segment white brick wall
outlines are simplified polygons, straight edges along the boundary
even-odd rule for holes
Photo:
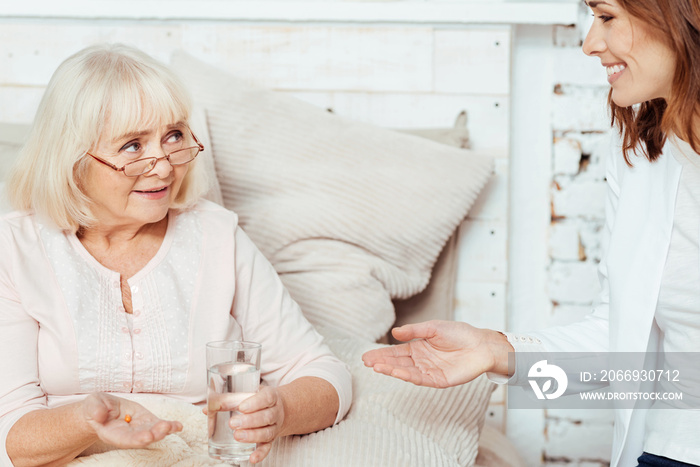
[[[549,324],[560,325],[578,321],[590,311],[599,291],[597,268],[601,255],[601,233],[604,221],[604,205],[606,192],[604,169],[610,126],[605,104],[608,87],[605,83],[603,70],[598,59],[586,57],[581,52],[582,29],[557,27],[554,35],[555,81],[552,96],[552,135],[553,141],[551,198],[552,214],[549,235],[548,295],[553,304]],[[547,467],[564,466],[584,466],[597,467],[609,465],[612,434],[612,412],[608,410],[580,411],[546,410],[544,416],[545,443],[542,448],[544,463]]]
[[[609,462],[609,453],[611,449],[611,425],[609,420],[575,420],[547,416],[546,425],[545,463],[579,463],[586,462],[592,465],[604,465]]]

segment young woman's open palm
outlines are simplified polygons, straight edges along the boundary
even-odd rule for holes
[[[490,330],[476,328],[466,323],[447,321],[429,321],[422,323],[406,325],[392,330],[393,337],[401,341],[411,341],[403,344],[376,349],[366,352],[363,356],[363,363],[377,372],[395,377],[418,385],[439,388],[449,387],[469,382],[483,373],[489,371],[508,373],[502,362],[507,362],[507,352],[512,349],[502,334]]]

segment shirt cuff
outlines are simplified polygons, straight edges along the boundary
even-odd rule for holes
[[[518,353],[545,353],[546,349],[541,340],[536,333],[531,333],[527,334],[521,333],[501,332],[513,347],[515,351],[515,370],[510,377],[490,372],[486,373],[487,378],[494,383],[501,384],[517,385],[521,382],[527,380],[527,372],[529,368],[519,364]],[[509,360],[509,370],[513,370],[510,367],[512,363]]]

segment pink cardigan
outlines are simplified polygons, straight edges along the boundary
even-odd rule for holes
[[[129,279],[134,313],[130,324],[121,303],[119,274],[105,268],[87,252],[75,235],[66,234],[40,222],[34,215],[14,212],[0,220],[0,353],[3,357],[0,397],[0,465],[11,465],[5,449],[5,440],[12,425],[23,415],[34,410],[66,404],[97,390],[125,397],[139,393],[163,395],[196,404],[206,400],[205,342],[238,338],[262,343],[262,381],[275,387],[303,376],[318,376],[330,382],[338,392],[340,407],[336,423],[344,417],[351,403],[351,377],[346,365],[335,357],[292,300],[271,265],[239,227],[236,214],[205,200],[192,210],[170,212],[167,232],[160,250],[145,268]]]

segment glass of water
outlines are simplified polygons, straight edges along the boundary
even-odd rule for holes
[[[208,387],[207,406],[208,404],[209,453],[210,457],[227,462],[237,463],[247,461],[256,448],[256,443],[242,443],[234,439],[234,430],[230,428],[229,422],[232,416],[239,414],[237,407],[244,400],[258,392],[260,376],[261,344],[247,341],[218,341],[206,343],[206,354]]]

